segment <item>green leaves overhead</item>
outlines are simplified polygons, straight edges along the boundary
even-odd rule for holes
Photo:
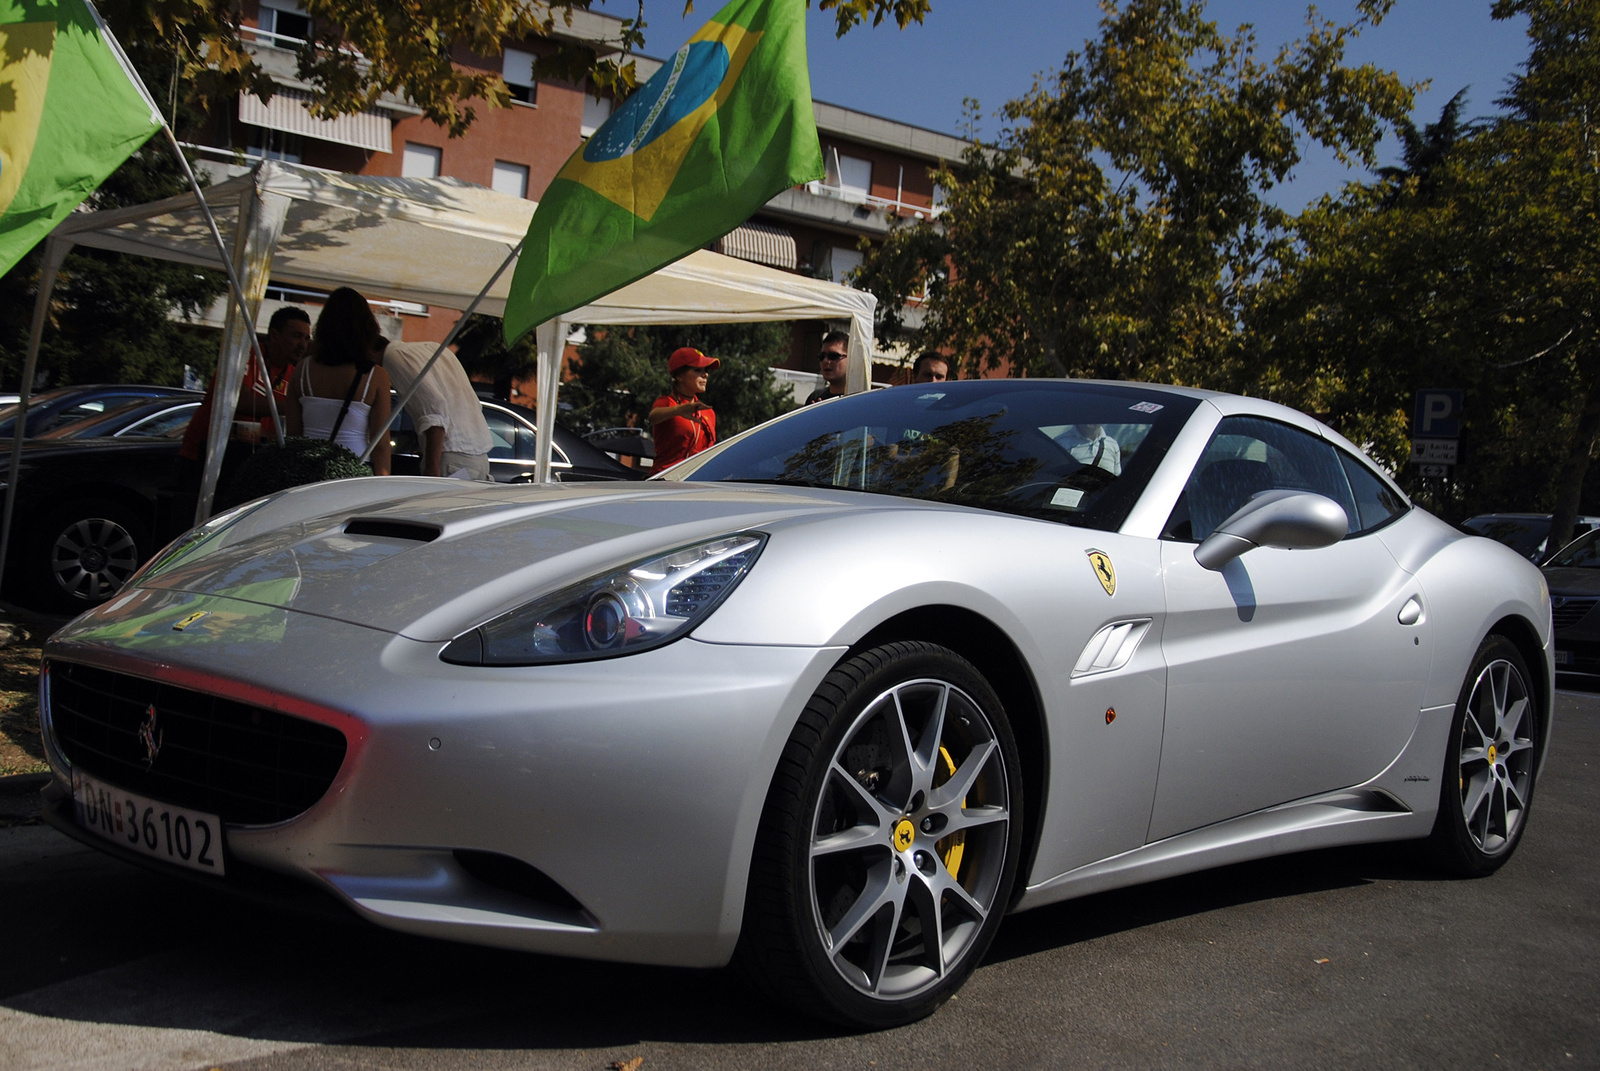
[[[1264,60],[1249,26],[1228,33],[1206,18],[1199,0],[1130,0],[1106,4],[1099,37],[1067,56],[1062,70],[1001,110],[1007,126],[995,145],[978,146],[937,177],[947,192],[947,210],[936,223],[898,229],[865,267],[860,280],[885,300],[885,329],[893,334],[904,326],[895,296],[928,289],[927,317],[916,344],[951,346],[970,370],[1007,368],[1014,373],[1215,382],[1232,361],[1248,293],[1290,239],[1289,218],[1266,199],[1267,192],[1290,175],[1306,142],[1325,145],[1342,158],[1373,164],[1378,137],[1410,107],[1411,90],[1390,73],[1343,63],[1348,40],[1387,9],[1387,3],[1364,4],[1359,22],[1346,27],[1313,18],[1305,37]]]

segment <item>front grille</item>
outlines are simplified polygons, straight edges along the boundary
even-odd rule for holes
[[[1600,596],[1557,596],[1552,598],[1552,608],[1553,626],[1557,629],[1563,629],[1575,626],[1589,613],[1600,600]]]
[[[166,684],[72,663],[54,663],[49,669],[48,720],[56,746],[73,765],[112,784],[161,801],[218,815],[226,823],[268,825],[305,812],[325,794],[343,762],[347,744],[342,732],[327,725]],[[151,762],[148,737],[159,741],[159,749]]]

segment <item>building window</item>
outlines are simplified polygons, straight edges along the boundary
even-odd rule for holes
[[[302,135],[242,124],[247,134],[247,143],[244,149],[245,155],[255,158],[269,159],[298,164],[303,161],[304,145]]]
[[[510,91],[511,98],[515,101],[529,105],[536,104],[537,86],[533,73],[534,55],[529,52],[512,48],[505,48],[503,55],[502,76]]]
[[[846,277],[862,265],[864,257],[860,251],[855,249],[835,246],[831,251],[831,273],[832,281],[839,284],[848,285]]]
[[[433,178],[441,175],[442,152],[440,148],[407,142],[404,147],[402,161],[401,177],[416,178]]]
[[[872,173],[872,165],[870,160],[842,154],[835,148],[826,153],[826,185],[834,188],[843,199],[857,203],[864,203],[870,193]]]
[[[584,99],[584,107],[580,131],[582,137],[590,137],[612,114],[613,101],[606,97],[598,98],[586,92]]]
[[[491,186],[497,192],[521,198],[526,198],[528,189],[529,170],[527,166],[497,160],[494,164]]]
[[[260,30],[268,43],[277,47],[295,48],[312,38],[312,22],[296,0],[261,0],[257,22]]]

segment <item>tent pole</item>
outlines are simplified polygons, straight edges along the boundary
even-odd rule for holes
[[[458,319],[443,341],[439,343],[434,353],[419,372],[415,380],[391,410],[391,415],[388,424],[369,442],[360,459],[367,462],[378,443],[389,433],[406,405],[415,394],[422,381],[448,346],[452,344],[470,317],[508,267],[515,262],[522,248],[523,240],[519,240],[511,249],[503,262]]]
[[[538,326],[536,333],[538,348],[538,359],[536,411],[535,483],[544,484],[550,481],[551,458],[557,396],[568,327],[567,322],[559,317]]]
[[[221,236],[218,225],[195,174],[186,158],[171,126],[163,120],[163,129],[175,155],[193,191],[224,266],[234,300],[247,327],[250,346],[258,365],[258,373],[262,383],[267,384],[267,400],[278,443],[282,447],[284,440],[283,424],[271,387],[271,374],[257,332],[257,327],[230,255]],[[215,448],[215,444],[208,443],[208,451]]]
[[[16,489],[19,483],[23,441],[25,437],[27,410],[46,318],[54,286],[64,259],[72,244],[52,236],[47,239],[41,266],[39,285],[19,391],[19,400],[15,419],[13,447],[5,495],[3,517],[0,521],[0,563],[7,561]]]

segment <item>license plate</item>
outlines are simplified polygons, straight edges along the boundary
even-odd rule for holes
[[[1572,651],[1557,649],[1554,653],[1554,663],[1557,665],[1570,665],[1572,662]]]
[[[166,804],[111,785],[74,770],[73,785],[76,818],[82,826],[131,851],[220,877],[224,872],[220,818],[214,815]]]

